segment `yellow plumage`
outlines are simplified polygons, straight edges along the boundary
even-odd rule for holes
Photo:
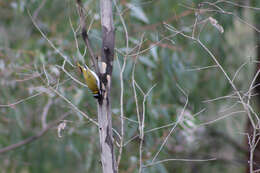
[[[95,98],[98,98],[100,95],[100,85],[98,76],[91,70],[85,65],[84,67],[82,66],[78,63],[77,64],[80,69],[81,73],[82,73],[85,80],[85,82],[88,87],[92,92]]]

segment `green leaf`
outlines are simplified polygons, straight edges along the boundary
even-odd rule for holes
[[[132,16],[140,20],[145,23],[149,23],[149,21],[146,15],[141,7],[133,5],[134,4],[128,3],[126,6],[131,9],[131,16]]]

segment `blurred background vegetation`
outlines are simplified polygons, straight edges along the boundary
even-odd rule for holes
[[[123,15],[129,34],[130,48],[136,47],[144,33],[144,41],[140,50],[147,50],[138,56],[129,56],[124,74],[125,91],[124,96],[125,116],[135,121],[125,120],[126,141],[138,134],[138,128],[131,76],[134,59],[138,58],[135,73],[135,79],[139,86],[146,92],[156,83],[155,87],[147,98],[146,109],[145,131],[176,122],[186,102],[186,98],[177,86],[179,85],[186,93],[189,99],[184,115],[184,119],[177,127],[158,156],[158,160],[171,158],[188,159],[198,159],[217,158],[217,161],[199,162],[193,162],[171,161],[145,168],[143,172],[156,173],[167,173],[176,172],[181,173],[232,172],[241,173],[246,171],[247,161],[247,143],[246,138],[242,133],[246,130],[247,116],[243,113],[232,113],[242,110],[237,98],[230,97],[213,101],[208,100],[232,94],[233,90],[225,77],[205,50],[195,42],[180,35],[164,38],[174,33],[163,26],[163,21],[190,36],[195,19],[202,21],[211,17],[217,20],[224,30],[223,34],[209,22],[198,24],[195,35],[200,34],[200,40],[211,50],[228,74],[232,79],[241,65],[245,63],[235,77],[234,82],[241,92],[246,92],[250,86],[255,69],[256,45],[256,30],[251,26],[257,26],[259,10],[236,6],[231,2],[260,8],[259,0],[251,1],[238,0],[219,2],[218,6],[232,14],[220,13],[218,9],[209,3],[200,4],[200,8],[208,10],[195,14],[199,4],[206,1],[192,0],[168,0],[160,1],[128,0],[122,0],[117,3]],[[53,122],[66,113],[67,125],[60,139],[57,132],[57,125],[50,128],[47,134],[28,144],[0,155],[0,162],[1,172],[41,173],[48,172],[100,172],[98,131],[96,126],[71,107],[66,101],[49,89],[48,85],[57,87],[59,92],[81,110],[94,119],[97,119],[96,104],[89,91],[75,82],[59,68],[63,63],[63,59],[42,36],[33,24],[29,12],[40,28],[61,52],[68,57],[73,64],[77,61],[82,59],[76,47],[74,36],[70,23],[71,22],[75,30],[79,24],[79,19],[74,0],[0,0],[0,136],[0,149],[37,134],[49,123]],[[119,76],[120,70],[118,63],[122,65],[123,59],[121,52],[125,53],[126,49],[124,30],[118,14],[114,7],[114,20],[116,31],[116,53],[113,73],[112,96],[113,127],[120,132],[120,83]],[[97,55],[100,55],[101,39],[101,34],[99,10],[99,1],[91,0],[84,0],[84,6],[87,10],[87,24],[91,26],[89,37]],[[145,133],[144,150],[144,164],[149,164],[173,125]],[[124,147],[121,164],[119,170],[123,173],[137,172],[139,161],[138,151],[139,141],[137,137]],[[81,81],[83,80],[76,69],[66,63],[65,68],[72,76]],[[79,32],[77,36],[79,44],[79,51],[83,54],[85,47]],[[234,114],[213,123],[205,124],[204,123],[230,114]],[[137,90],[141,111],[143,97],[141,92]],[[84,62],[89,62],[89,55],[87,51]],[[132,54],[138,53],[136,48]]]

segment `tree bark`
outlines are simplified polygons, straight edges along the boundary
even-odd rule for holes
[[[99,78],[100,78],[102,95],[98,100],[98,112],[99,134],[100,138],[101,156],[101,160],[103,173],[117,173],[117,167],[115,159],[113,144],[112,129],[111,106],[110,92],[111,84],[111,78],[113,65],[114,49],[114,42],[115,38],[113,22],[112,8],[112,4],[111,0],[100,0],[101,19],[102,31],[102,43],[100,71]]]

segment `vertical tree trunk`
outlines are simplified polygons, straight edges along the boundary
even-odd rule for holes
[[[101,158],[103,173],[117,173],[117,168],[114,153],[112,133],[112,125],[110,97],[111,79],[113,65],[114,47],[114,42],[115,38],[113,22],[112,8],[112,4],[111,0],[100,0],[101,19],[102,31],[102,48],[100,73],[99,75],[101,83],[102,93],[102,97],[98,101],[98,115],[99,131],[101,151]]]

